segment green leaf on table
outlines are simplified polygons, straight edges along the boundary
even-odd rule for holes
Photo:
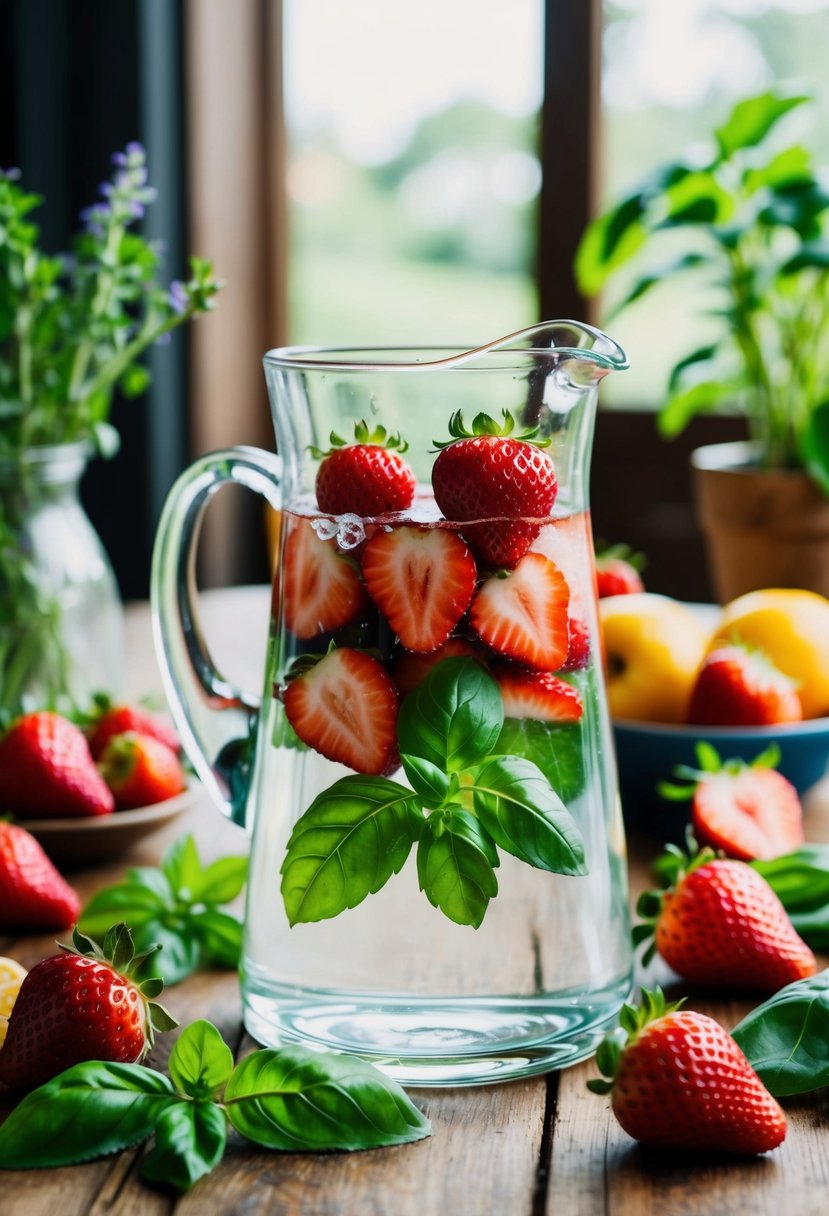
[[[224,1154],[227,1136],[226,1118],[222,1108],[208,1102],[181,1102],[170,1107],[163,1112],[154,1130],[154,1145],[141,1165],[141,1177],[148,1181],[172,1186],[184,1193],[217,1165]]]
[[[202,945],[203,961],[211,965],[231,969],[237,969],[240,961],[244,934],[244,928],[238,919],[217,909],[209,908],[202,911],[193,913],[190,920],[191,929]]]
[[[161,920],[150,922],[142,926],[134,935],[137,950],[144,950],[156,943],[161,946],[161,950],[150,956],[141,969],[141,978],[162,978],[167,986],[176,984],[198,969],[201,962],[201,951],[199,939],[191,932],[188,919],[181,917],[168,924]]]
[[[172,1048],[168,1066],[170,1077],[176,1088],[183,1094],[196,1099],[211,1098],[224,1086],[231,1074],[234,1065],[232,1053],[215,1026],[206,1020],[198,1020],[185,1027]]]
[[[248,1139],[265,1147],[288,1151],[353,1150],[408,1143],[430,1135],[430,1124],[396,1083],[357,1057],[319,1053],[299,1047],[287,1047],[280,1050],[260,1050],[245,1058],[236,1068],[226,1088],[224,1098],[227,1115],[234,1128]]]
[[[772,860],[750,863],[769,883],[783,904],[792,923],[799,935],[815,950],[829,950],[829,845],[807,844],[794,852]]]
[[[216,860],[204,869],[193,893],[194,899],[201,900],[210,905],[231,903],[242,891],[247,880],[249,863],[247,856],[230,856]]]
[[[478,662],[469,658],[444,659],[434,667],[425,680],[404,699],[399,714],[397,731],[401,754],[426,760],[443,773],[458,772],[482,760],[493,748],[503,724],[503,701],[497,684]]]
[[[498,739],[492,750],[493,754],[524,757],[539,768],[563,802],[568,803],[583,792],[585,785],[584,754],[580,730],[577,725],[556,725],[535,720],[506,718]]]
[[[429,901],[455,923],[478,928],[482,922],[490,900],[498,893],[498,882],[494,871],[499,863],[494,843],[475,816],[459,807],[450,807],[430,815],[418,845],[417,862],[419,884]]]
[[[169,906],[172,901],[172,892],[166,902],[152,889],[131,881],[128,874],[125,883],[104,889],[94,894],[83,910],[79,922],[79,928],[84,935],[100,940],[112,924],[122,921],[128,923],[136,939],[138,935],[136,931],[146,924],[158,918]]]
[[[754,1010],[732,1031],[732,1035],[765,1085],[774,1096],[781,1097],[804,1093],[829,1085],[829,970],[787,986]]]
[[[94,1062],[77,1064],[25,1097],[0,1128],[0,1168],[24,1168],[73,1164],[123,1149],[150,1136],[164,1110],[178,1101],[170,1081],[160,1074],[141,1065]]]
[[[715,133],[722,156],[728,158],[736,151],[754,146],[761,142],[779,120],[792,109],[810,100],[808,95],[802,94],[786,96],[770,91],[737,102],[726,122]]]
[[[290,924],[326,919],[355,906],[380,888],[403,867],[413,844],[420,834],[423,821],[419,801],[411,790],[384,778],[348,775],[320,794],[293,827],[281,869],[281,891]]]
[[[535,764],[523,758],[504,756],[491,759],[476,772],[472,788],[473,806],[481,824],[496,845],[534,867],[561,874],[577,875],[586,874],[583,840],[575,822],[545,776]]]

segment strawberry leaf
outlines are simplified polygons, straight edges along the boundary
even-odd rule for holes
[[[829,1036],[829,969],[816,975],[789,985],[752,1011],[732,1032],[733,1037],[769,1091],[777,1097],[806,1093],[829,1085],[829,1058],[826,1047]]]
[[[353,1150],[408,1143],[430,1135],[430,1124],[396,1083],[359,1058],[315,1052],[298,1047],[289,1047],[278,1050],[259,1050],[238,1064],[226,1088],[224,1098],[227,1115],[234,1128],[254,1143],[270,1148],[294,1152],[338,1149]]]
[[[349,775],[322,792],[294,825],[281,868],[281,892],[291,925],[333,917],[381,889],[389,879],[402,868],[423,825],[419,801],[411,791],[387,779]]]
[[[182,1192],[186,1192],[201,1178],[212,1171],[223,1157],[227,1136],[226,1117],[221,1108],[208,1102],[181,1102],[164,1110],[155,1128],[154,1146],[143,1161],[140,1174],[144,1180],[169,1185]]]
[[[177,1100],[172,1085],[167,1078],[144,1066],[93,1061],[76,1065],[25,1097],[0,1128],[0,1168],[23,1168],[72,1164],[123,1149],[150,1136],[162,1113]]]
[[[204,1020],[198,1020],[185,1027],[174,1045],[170,1055],[168,1066],[170,1077],[177,1090],[184,1095],[196,1099],[210,1099],[223,1088],[232,1073],[234,1065],[232,1053],[215,1026]]]
[[[451,658],[440,661],[420,685],[404,699],[398,720],[398,739],[401,754],[426,760],[444,773],[458,772],[482,761],[492,750],[504,725],[503,701],[497,684],[473,658]]]
[[[476,818],[458,806],[432,813],[418,845],[417,862],[419,884],[429,901],[455,923],[478,928],[482,922],[490,899],[497,894],[498,884],[494,869],[498,864],[498,856],[493,842]]]
[[[490,760],[476,772],[472,788],[473,806],[484,828],[498,846],[534,867],[557,873],[574,875],[586,873],[583,841],[574,820],[541,771],[529,761],[518,757],[497,757]]]

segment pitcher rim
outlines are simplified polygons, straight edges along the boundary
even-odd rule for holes
[[[595,364],[605,371],[626,370],[630,365],[624,349],[603,331],[586,323],[564,319],[556,319],[535,324],[479,346],[466,349],[436,343],[409,345],[403,343],[347,346],[317,345],[288,345],[269,349],[262,358],[266,366],[297,370],[346,371],[422,372],[459,368],[491,356],[503,356],[511,352],[526,358],[555,355],[559,359],[574,358]],[[598,347],[560,346],[516,346],[512,345],[557,327],[571,329],[591,337]],[[359,360],[341,357],[370,351],[374,355],[390,354],[411,356],[386,361],[376,358]],[[415,352],[444,353],[442,358],[419,361],[411,357]],[[501,365],[500,371],[516,370]],[[340,358],[319,358],[327,355]]]

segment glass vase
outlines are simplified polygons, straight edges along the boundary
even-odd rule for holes
[[[123,638],[123,612],[115,577],[106,553],[79,500],[79,484],[91,454],[87,444],[80,442],[32,448],[12,457],[0,457],[0,711],[5,717],[46,707],[68,714],[87,710],[96,691],[115,692],[120,688]]]

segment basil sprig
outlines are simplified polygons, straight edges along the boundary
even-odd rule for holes
[[[293,827],[281,869],[283,899],[290,924],[331,918],[363,901],[401,870],[416,844],[418,883],[429,901],[455,923],[478,928],[497,889],[498,848],[539,869],[573,876],[587,873],[580,831],[545,773],[527,756],[503,754],[504,708],[498,685],[472,658],[444,659],[402,703],[397,728],[401,764],[412,789],[382,777],[347,775],[317,796]]]
[[[769,1091],[779,1097],[806,1093],[829,1085],[829,969],[818,974],[788,985],[748,1014],[731,1033],[733,1037]]]
[[[766,879],[782,902],[796,930],[812,949],[820,951],[829,950],[829,845],[808,844],[793,852],[772,860],[751,862],[752,866]]]
[[[232,1054],[216,1028],[209,1022],[197,1021],[185,1028],[173,1048],[169,1063],[170,1079],[144,1065],[89,1062],[76,1065],[25,1097],[0,1128],[0,1169],[70,1166],[155,1138],[140,1171],[145,1180],[186,1191],[223,1159],[228,1123],[245,1138],[266,1148],[290,1151],[356,1150],[408,1143],[430,1135],[431,1125],[396,1083],[369,1064],[356,1058],[315,1052],[299,1047],[256,1051],[234,1066]]]
[[[192,835],[185,835],[169,847],[162,857],[160,868],[142,867],[128,869],[122,882],[98,891],[83,909],[79,921],[80,930],[87,936],[101,936],[115,920],[129,924],[137,951],[144,951],[156,942],[164,948],[148,960],[142,973],[143,977],[160,976],[168,985],[176,983],[198,969],[211,966],[234,969],[239,965],[242,941],[242,926],[238,919],[219,907],[235,899],[243,889],[247,877],[248,859],[242,856],[224,857],[206,866],[202,865]]]

